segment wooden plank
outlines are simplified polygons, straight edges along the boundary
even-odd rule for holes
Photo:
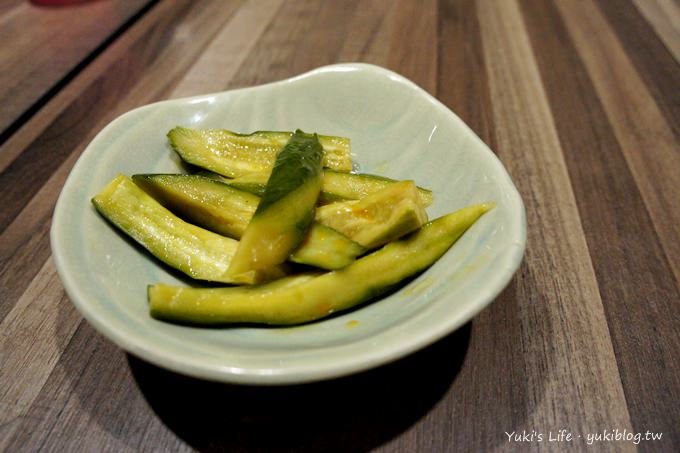
[[[654,29],[657,34],[675,58],[676,62],[680,63],[680,6],[671,0],[632,0],[637,8]]]
[[[37,111],[16,131],[0,145],[0,174],[4,171],[18,155],[26,149],[58,116],[65,108],[74,102],[82,94],[83,82],[89,83],[111,68],[108,66],[135,42],[140,39],[139,30],[143,28],[140,24],[148,24],[158,19],[158,8],[150,8],[151,13],[147,13],[141,17],[122,36],[118,36],[114,42],[100,55],[89,64],[75,77],[76,81],[72,81],[61,87],[45,106]],[[4,15],[0,20],[4,20],[8,16]],[[175,7],[181,7],[177,3]]]
[[[562,1],[557,4],[605,109],[632,173],[639,188],[676,278],[680,283],[680,209],[675,194],[680,184],[680,147],[657,104],[599,9],[590,1],[582,1],[579,8],[569,8]]]
[[[206,50],[182,79],[173,91],[171,97],[176,98],[216,92],[225,89],[261,35],[269,25],[271,21],[280,10],[283,0],[267,0],[265,1],[249,1],[238,10],[232,20],[224,27]]]
[[[304,28],[304,33],[291,35],[288,42],[293,45],[288,48],[294,52],[290,55],[291,60],[282,66],[289,71],[287,77],[297,75],[324,65],[332,64],[337,62],[337,57],[342,48],[342,43],[353,30],[350,26],[349,21],[355,11],[361,8],[361,0],[341,0],[334,2],[327,2],[309,1],[310,5],[315,4],[317,9],[312,17],[302,16],[300,23]],[[257,46],[262,46],[266,44],[267,35],[265,34]],[[281,32],[286,25],[283,21],[279,23]],[[288,26],[295,26],[289,23]]]
[[[435,1],[420,2],[408,0],[396,2],[376,1],[362,2],[362,7],[356,10],[352,19],[351,33],[346,38],[338,57],[338,61],[361,61],[386,67],[410,79],[431,93],[435,94],[437,75],[437,6]],[[404,39],[404,30],[420,30],[412,39]]]
[[[0,410],[0,450],[11,451],[5,443],[18,428],[21,417],[25,415],[60,357],[81,319],[75,308],[66,296],[56,273],[51,258],[45,264],[24,294],[0,325],[0,364]]]
[[[40,268],[50,255],[49,229],[51,224],[50,219],[58,196],[58,192],[51,184],[43,197],[36,197],[31,201],[8,229],[1,235],[0,248],[0,321],[4,318],[25,290]],[[62,186],[71,167],[55,173],[57,179]],[[74,164],[76,160],[71,160],[70,165]]]
[[[679,361],[680,333],[677,305],[680,295],[671,265],[666,257],[653,223],[663,213],[649,214],[644,203],[644,191],[663,187],[668,181],[636,182],[635,174],[645,173],[634,166],[652,164],[638,160],[640,156],[677,152],[663,146],[667,137],[646,136],[648,140],[662,139],[655,150],[648,150],[639,143],[640,136],[628,130],[633,120],[651,128],[647,118],[658,119],[660,115],[637,90],[643,88],[633,68],[625,63],[615,41],[595,9],[582,3],[578,10],[560,5],[559,9],[567,27],[572,32],[582,63],[578,59],[576,49],[571,48],[571,58],[558,62],[556,48],[565,56],[566,30],[556,18],[552,26],[536,31],[536,36],[543,36],[548,28],[552,31],[551,39],[543,38],[539,45],[547,47],[553,38],[552,46],[539,53],[545,60],[543,73],[553,88],[553,103],[559,106],[560,138],[570,151],[568,161],[594,264],[616,353],[633,427],[640,433],[651,428],[664,433],[664,442],[680,442],[680,418],[675,401],[680,397],[680,382],[677,371],[667,365]],[[613,98],[624,95],[627,104],[647,107],[644,115],[618,112],[623,103]],[[618,76],[603,78],[605,71],[598,60],[605,51],[608,56],[606,73],[616,72]],[[581,97],[564,96],[570,89],[579,89]],[[633,92],[623,92],[618,84],[637,89]],[[544,7],[540,12],[541,22],[549,17]],[[598,27],[598,39],[592,39],[592,27]],[[560,67],[571,75],[560,73]],[[596,100],[599,93],[602,105]],[[672,165],[672,160],[661,165]]]
[[[606,320],[573,191],[550,109],[519,8],[516,2],[480,1],[478,10],[485,60],[488,73],[498,155],[505,164],[523,196],[527,208],[528,242],[523,276],[517,282],[517,308],[521,324],[519,364],[513,364],[526,372],[525,416],[518,426],[506,427],[511,431],[538,429],[545,432],[556,427],[566,427],[578,434],[595,432],[605,426],[616,426],[630,430],[631,426]],[[601,445],[602,450],[617,451],[633,446]],[[505,447],[509,449],[518,447],[506,442]]]
[[[12,435],[5,438],[6,451],[105,451],[126,452],[149,451],[191,451],[184,443],[169,431],[148,405],[132,377],[126,354],[94,331],[84,320],[70,339],[67,347],[54,368],[26,414],[16,420]]]
[[[440,3],[438,48],[439,60],[437,78],[437,97],[473,129],[478,136],[494,150],[496,149],[487,67],[484,58],[475,0],[445,0]]]
[[[12,19],[0,21],[0,42],[11,43],[0,47],[0,104],[4,105],[0,113],[0,134],[24,114],[34,104],[99,46],[104,42],[147,4],[149,0],[121,0],[114,2],[90,2],[59,8],[42,8],[25,1],[7,14]]]
[[[8,188],[0,193],[4,206],[0,216],[8,226],[0,235],[0,282],[12,282],[11,286],[3,286],[0,301],[0,319],[7,313],[49,253],[46,225],[61,187],[77,157],[97,132],[116,116],[137,106],[160,99],[167,95],[180,77],[200,54],[204,46],[238,7],[238,3],[232,3],[230,9],[213,2],[201,9],[191,8],[192,1],[181,3],[163,3],[150,13],[148,21],[143,21],[131,30],[134,39],[122,40],[120,46],[114,46],[102,65],[97,64],[72,82],[81,90],[81,95],[64,109],[46,129],[40,133],[0,177],[0,186]],[[185,29],[194,33],[190,41],[176,31],[180,22]],[[99,99],[95,106],[90,103],[90,99]],[[26,228],[30,225],[39,229]]]
[[[391,42],[390,38],[393,34],[394,16],[398,3],[388,0],[366,0],[361,3],[361,8],[355,9],[352,19],[351,33],[347,34],[338,56],[338,62],[358,61],[387,66]]]
[[[647,91],[653,96],[658,108],[664,116],[667,124],[673,131],[676,141],[680,141],[680,91],[678,87],[680,79],[680,63],[676,60],[649,23],[642,16],[631,2],[620,0],[598,0],[598,6],[606,18],[608,24],[625,51],[627,57],[634,66],[640,78],[644,81]],[[676,7],[680,8],[679,2]]]
[[[462,365],[445,397],[428,415],[438,427],[437,431],[420,433],[421,438],[434,444],[430,451],[445,451],[453,446],[481,451],[501,450],[508,446],[504,431],[522,430],[527,425],[527,395],[530,391],[527,379],[522,334],[525,329],[520,318],[520,304],[523,299],[528,304],[545,304],[545,300],[525,291],[531,282],[528,267],[524,264],[508,287],[492,304],[475,317],[468,329],[469,339],[441,356],[441,362],[462,361]],[[439,20],[437,97],[467,123],[493,150],[497,148],[489,82],[488,65],[485,59],[476,0],[448,0],[440,2]],[[550,330],[542,334],[550,335]],[[503,383],[498,382],[502,375]]]
[[[79,98],[64,111],[0,174],[0,184],[4,189],[0,195],[4,208],[0,215],[0,231],[5,229],[41,185],[61,163],[72,150],[73,146],[83,139],[89,133],[92,137],[96,129],[92,127],[106,115],[110,118],[114,106],[139,76],[146,64],[154,60],[156,55],[151,51],[155,47],[164,46],[169,38],[167,30],[150,28],[147,35],[139,38],[131,52],[132,58],[127,64],[110,65],[107,72],[100,74],[94,73],[95,79],[80,77],[76,83],[82,87]],[[169,16],[179,20],[186,11],[187,5],[177,4],[175,12]],[[117,54],[119,59],[130,58],[122,52]],[[98,100],[93,104],[92,99]]]
[[[287,0],[281,8],[279,13],[266,30],[231,81],[229,87],[252,86],[283,79],[308,71],[316,67],[335,62],[336,55],[340,52],[344,38],[349,31],[347,25],[357,4],[357,0],[324,3],[308,0]]]
[[[437,60],[437,2],[433,0],[422,0],[420,1],[402,1],[398,3],[393,18],[392,35],[390,45],[390,51],[387,62],[387,67],[394,70],[415,83],[433,95],[436,90]],[[412,31],[406,40],[404,35]]]

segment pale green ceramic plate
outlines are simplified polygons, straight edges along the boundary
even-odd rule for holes
[[[320,68],[292,79],[251,88],[148,105],[119,117],[98,134],[82,155],[67,180],[57,204],[51,232],[51,243],[57,269],[71,300],[94,327],[125,350],[156,365],[197,377],[233,383],[278,384],[306,382],[350,374],[397,359],[437,340],[468,321],[500,293],[520,264],[525,246],[525,214],[521,198],[501,163],[483,142],[450,110],[411,82],[388,70],[366,64],[344,64]],[[323,321],[296,328],[197,328],[163,323],[148,317],[146,285],[157,282],[181,283],[174,274],[139,247],[126,240],[94,211],[89,199],[118,173],[174,172],[181,169],[177,156],[168,148],[165,132],[177,125],[205,128],[226,128],[237,131],[300,129],[350,137],[359,170],[414,181],[433,190],[436,200],[428,210],[431,219],[477,202],[495,201],[499,206],[479,220],[435,265],[399,291],[372,304]]]

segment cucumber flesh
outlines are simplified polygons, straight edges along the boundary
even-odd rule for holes
[[[241,237],[254,213],[260,200],[258,196],[237,189],[218,181],[198,175],[154,174],[142,174],[132,176],[134,182],[166,207],[192,223],[225,236],[237,239]]]
[[[275,164],[270,176],[263,196],[241,239],[239,246],[230,265],[229,272],[236,274],[270,267],[284,262],[303,240],[314,218],[314,212],[321,186],[321,163],[323,152],[316,134],[306,134],[298,130],[277,156]]]
[[[288,259],[292,262],[314,266],[324,269],[331,270],[343,268],[353,262],[357,256],[362,255],[367,250],[363,246],[345,236],[332,228],[313,222],[304,240],[292,254]]]
[[[238,246],[238,241],[217,234],[185,222],[174,215],[141,189],[127,176],[119,175],[110,182],[92,201],[97,210],[108,220],[162,261],[195,279],[234,284],[250,284],[273,279],[285,275],[283,268],[277,267],[262,271],[247,273],[234,277],[228,273],[228,266]]]
[[[191,222],[204,228],[235,239],[240,239],[257,208],[260,198],[250,193],[236,189],[218,180],[198,175],[162,174],[133,175],[133,181],[169,209]],[[365,252],[365,248],[331,228],[314,222],[303,241],[288,259],[293,262],[314,266],[324,269],[337,269],[345,266]]]
[[[345,200],[357,200],[384,189],[399,182],[399,181],[385,177],[370,174],[352,173],[345,173],[329,170],[325,170],[323,180],[321,202],[329,202]],[[429,206],[433,200],[433,195],[431,191],[423,188],[417,187],[418,194],[424,207]]]
[[[325,204],[341,201],[352,200],[358,200],[398,183],[398,180],[370,174],[336,172],[326,169],[323,176],[320,201]],[[206,171],[203,175],[217,179],[235,188],[249,192],[259,196],[263,194],[268,178],[268,174],[252,174],[236,178],[226,178],[216,174],[209,175]],[[433,195],[431,191],[417,186],[418,195],[421,203],[425,208],[433,202]]]
[[[339,202],[317,208],[315,216],[316,221],[340,232],[368,249],[374,249],[417,229],[427,222],[427,214],[421,203],[416,186],[412,181],[401,181],[390,185],[357,201]]]
[[[217,129],[198,130],[178,126],[168,132],[168,138],[172,147],[184,161],[228,177],[236,177],[254,173],[269,173],[273,168],[277,155],[294,134],[290,132],[260,131],[249,134],[240,134],[225,130]],[[319,140],[324,151],[323,158],[323,166],[340,171],[352,171],[352,162],[349,138],[320,135]]]
[[[203,171],[198,173],[200,174],[213,179],[218,180],[234,188],[262,197],[264,193],[269,176],[269,174],[257,173],[235,178],[228,178],[213,172]]]
[[[463,209],[430,222],[408,237],[391,243],[340,270],[293,282],[290,286],[276,286],[277,282],[246,288],[185,288],[159,284],[148,287],[148,294],[151,315],[157,319],[204,324],[254,323],[281,325],[290,325],[313,321],[352,307],[383,293],[405,279],[426,269],[439,259],[478,218],[494,206],[490,204],[480,204]]]

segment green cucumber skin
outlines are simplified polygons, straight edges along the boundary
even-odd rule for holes
[[[225,181],[225,183],[239,190],[245,191],[250,193],[259,197],[263,197],[266,186],[266,183],[242,181],[233,180],[231,181]]]
[[[389,244],[379,250],[357,260],[343,269],[326,273],[289,287],[280,288],[267,284],[250,287],[247,292],[234,291],[230,288],[183,288],[160,284],[150,287],[148,292],[151,316],[158,319],[209,325],[213,324],[248,323],[279,325],[293,325],[317,320],[337,312],[351,308],[387,291],[407,278],[426,269],[442,256],[479,217],[492,208],[493,204],[483,204],[469,207],[434,220],[407,237]]]
[[[259,203],[259,197],[232,187],[220,181],[198,175],[158,174],[141,174],[132,176],[133,181],[167,208],[193,223],[209,230],[234,239],[239,239],[253,215]]]
[[[126,176],[120,175],[113,180],[97,195],[91,200],[99,213],[110,222],[145,248],[158,259],[195,279],[234,284],[251,283],[265,279],[277,278],[285,274],[281,269],[273,269],[270,273],[259,275],[253,274],[236,278],[227,273],[228,265],[238,246],[237,241],[187,223],[177,217],[161,205]]]
[[[316,134],[306,134],[298,129],[277,156],[275,164],[257,209],[244,233],[229,270],[233,274],[266,268],[284,262],[303,240],[314,218],[314,212],[321,186],[323,150]]]
[[[250,193],[232,187],[215,178],[196,174],[192,175],[178,174],[139,174],[132,177],[135,183],[155,198],[164,206],[192,223],[209,230],[236,239],[240,239],[257,208],[260,198]],[[304,240],[289,258],[290,261],[330,270],[346,266],[367,250],[363,247],[332,228],[314,222],[310,227]]]
[[[273,205],[288,197],[299,188],[311,184],[317,185],[320,192],[322,171],[321,163],[323,151],[316,134],[306,134],[301,131],[297,130],[281,152],[279,153],[254,217],[266,211]],[[303,226],[305,231],[309,224]]]
[[[255,173],[270,172],[278,153],[293,135],[291,132],[259,131],[248,134],[236,133],[221,129],[194,129],[177,126],[168,132],[167,136],[171,147],[176,151],[183,160],[191,164],[231,178]],[[352,163],[349,139],[343,137],[327,136],[322,135],[317,137],[324,149],[323,166],[340,171],[351,171]]]
[[[366,248],[348,238],[344,235],[332,228],[314,222],[307,233],[305,238],[298,248],[290,255],[289,260],[295,263],[309,265],[329,270],[333,270],[342,268],[350,264],[359,256],[366,252]]]
[[[323,203],[331,203],[339,201],[358,200],[400,181],[381,176],[363,173],[347,173],[324,169],[321,192],[319,200]],[[267,180],[266,176],[252,175],[230,179],[214,173],[211,178],[221,179],[226,184],[262,197]],[[432,203],[433,195],[431,191],[421,187],[417,187],[421,203],[426,207]]]
[[[360,199],[400,181],[382,176],[364,173],[345,173],[326,169],[324,172],[324,178],[320,200],[326,203],[339,201]],[[433,195],[430,190],[419,187],[417,189],[423,206],[428,207],[433,201]]]

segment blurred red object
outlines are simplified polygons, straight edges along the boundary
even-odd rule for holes
[[[38,5],[49,6],[61,6],[74,4],[85,3],[93,0],[31,0],[31,3]]]

